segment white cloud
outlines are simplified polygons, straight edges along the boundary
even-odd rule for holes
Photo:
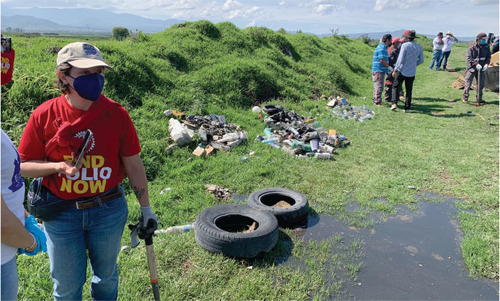
[[[400,9],[407,9],[421,7],[427,4],[428,4],[429,0],[376,0],[375,8],[374,6],[373,10],[377,11],[381,11],[387,8],[391,8],[394,7]],[[488,0],[478,0],[481,1],[490,1]],[[470,0],[473,1],[475,0]]]
[[[253,20],[246,26],[246,28],[251,27],[255,27],[256,26],[256,22],[257,21]]]
[[[333,5],[329,4],[320,4],[315,8],[316,12],[321,13],[319,14],[325,15],[330,14],[333,10]]]
[[[242,4],[239,2],[235,0],[227,0],[223,5],[222,9],[225,11],[233,10],[238,9],[242,7]]]
[[[498,0],[471,0],[471,4],[476,5],[483,5],[498,4]]]
[[[286,5],[286,2],[285,1],[281,1],[280,0],[279,5],[282,6]]]

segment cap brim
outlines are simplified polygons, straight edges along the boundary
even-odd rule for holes
[[[67,63],[75,67],[80,68],[104,67],[112,70],[114,69],[102,61],[101,60],[93,59],[77,59],[79,60],[68,61]]]

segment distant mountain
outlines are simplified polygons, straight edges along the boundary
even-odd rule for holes
[[[37,31],[48,32],[72,32],[76,31],[85,32],[106,32],[111,33],[113,27],[124,27],[132,31],[139,30],[147,33],[160,32],[170,27],[175,24],[182,23],[185,21],[175,19],[159,20],[146,18],[131,14],[118,14],[110,12],[106,10],[82,9],[64,9],[42,8],[16,9],[2,4],[2,30],[8,27],[15,28],[20,28],[27,32],[33,32]]]

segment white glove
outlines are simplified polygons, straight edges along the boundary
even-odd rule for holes
[[[485,65],[484,65],[482,70],[485,71],[487,70],[488,66],[486,63]]]
[[[392,73],[394,70],[394,68],[390,66],[388,68],[388,73],[391,74],[392,74]]]
[[[476,68],[479,72],[482,68],[483,67],[479,64],[478,65],[477,63]]]

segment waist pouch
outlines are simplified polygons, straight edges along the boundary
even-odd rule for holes
[[[28,208],[29,213],[35,217],[40,219],[43,221],[48,221],[52,219],[61,213],[70,208],[74,205],[73,201],[61,199],[55,195],[50,192],[46,187],[42,185],[43,177],[35,178],[30,185],[27,198]]]

